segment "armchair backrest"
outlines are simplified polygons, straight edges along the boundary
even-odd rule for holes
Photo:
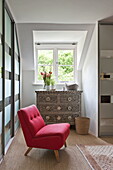
[[[18,112],[18,114],[21,126],[25,137],[26,143],[29,143],[29,140],[33,137],[34,137],[37,132],[43,127],[45,126],[45,123],[42,117],[41,116],[39,111],[35,105],[30,105],[32,106],[29,106],[25,108],[20,109]]]

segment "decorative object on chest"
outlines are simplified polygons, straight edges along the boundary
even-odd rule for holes
[[[42,116],[47,124],[52,123],[56,123],[67,122],[74,126],[75,122],[75,117],[81,116],[81,95],[82,91],[73,91],[75,90],[69,91],[45,91],[39,90],[34,92],[36,92],[36,104],[42,115]]]

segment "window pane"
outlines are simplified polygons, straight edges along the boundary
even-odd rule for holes
[[[5,107],[5,146],[6,146],[11,137],[11,104],[9,104],[9,105]]]
[[[73,50],[58,50],[58,61],[59,65],[73,65]]]
[[[58,81],[61,81],[59,82],[64,81],[70,81],[70,82],[74,80],[74,70],[73,66],[59,66],[58,69]]]
[[[49,73],[49,71],[52,71],[53,74],[53,66],[38,66],[38,80],[43,80],[43,76],[39,73],[44,72],[44,69],[47,73]],[[54,75],[52,74],[52,75]]]
[[[0,78],[2,78],[2,45],[0,45]]]
[[[6,11],[5,12],[5,40],[9,47],[11,47],[11,20],[8,15]]]
[[[11,72],[11,57],[6,51],[5,53],[5,69],[10,72]]]
[[[0,157],[1,159],[2,151],[2,112],[0,112]]]
[[[2,35],[2,0],[0,0],[0,32]]]
[[[17,41],[18,43],[17,39],[16,34],[15,32],[14,37],[15,47],[15,51],[17,55],[19,54],[18,50],[18,46]]]
[[[12,104],[11,100],[12,92],[12,79],[10,75],[12,75],[11,62],[12,61],[11,54],[9,49],[11,49],[11,20],[6,10],[5,11],[5,43],[7,44],[7,48],[5,48],[5,72],[7,76],[5,78],[5,104],[6,102],[5,107],[5,134],[4,133],[5,137],[5,147],[11,138],[12,136],[12,122],[11,117],[12,113],[11,110]],[[8,48],[8,52],[7,50]]]
[[[14,61],[15,67],[15,105],[14,120],[14,131],[16,132],[19,126],[19,121],[17,113],[19,109],[20,105],[20,96],[19,98],[20,94],[19,96],[20,90],[20,62],[19,53],[18,40],[16,34],[16,29],[15,27],[14,34],[15,40],[14,38],[15,46],[15,63]]]
[[[3,109],[3,104],[2,106],[3,102],[3,97],[2,99],[3,95],[2,97],[3,93],[2,95],[3,92],[2,89],[3,91],[2,86],[3,83],[2,70],[3,65],[2,60],[3,59],[2,56],[3,56],[2,49],[2,43],[0,43],[0,159],[1,161],[2,153],[2,140],[3,142],[2,138],[3,140],[2,131],[2,121],[3,111],[2,113]],[[0,42],[1,42],[2,28],[2,19],[3,21],[2,14],[2,5],[3,1],[1,0],[0,1]]]
[[[38,50],[38,64],[44,64],[42,65],[46,64],[49,65],[53,64],[53,50]]]
[[[15,103],[15,116],[14,120],[15,124],[15,132],[19,126],[19,122],[18,118],[17,113],[19,109],[19,103],[20,103],[18,99]]]

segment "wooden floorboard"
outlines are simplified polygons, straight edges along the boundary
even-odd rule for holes
[[[103,136],[105,137],[101,137],[99,138],[107,142],[108,143],[113,144],[113,136]]]
[[[54,151],[50,150],[43,149],[39,149],[33,148],[28,155],[29,156],[24,156],[24,154],[27,149],[27,147],[24,139],[23,134],[21,129],[19,129],[11,145],[0,166],[0,170],[47,170],[91,170],[91,169],[87,162],[84,158],[83,156],[78,149],[77,150],[76,144],[93,145],[102,145],[107,144],[107,142],[101,139],[91,135],[77,135],[74,129],[72,129],[69,136],[67,140],[67,147],[63,146],[59,152],[60,159],[60,163],[57,162],[54,155]]]

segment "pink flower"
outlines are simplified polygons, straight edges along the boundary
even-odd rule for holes
[[[43,78],[45,78],[45,75],[43,75]]]
[[[42,72],[39,74],[44,75],[44,73]]]
[[[48,73],[47,72],[46,77],[50,77],[50,73]]]

